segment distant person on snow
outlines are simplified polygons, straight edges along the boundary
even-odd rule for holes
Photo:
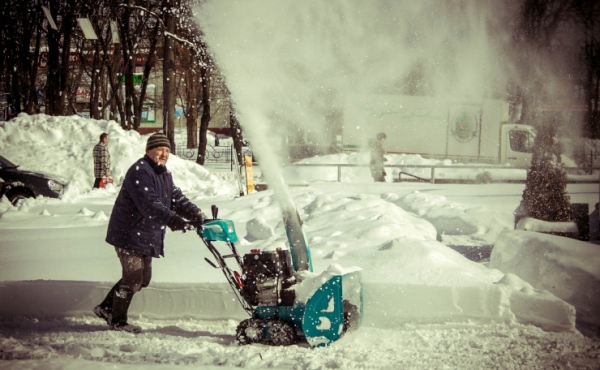
[[[164,257],[164,240],[167,226],[173,231],[182,231],[189,224],[183,217],[191,221],[203,223],[206,217],[197,206],[190,202],[180,189],[174,185],[172,174],[165,168],[171,148],[168,138],[164,134],[156,133],[147,140],[146,155],[137,161],[129,168],[111,214],[107,233],[106,242],[114,246],[122,268],[122,277],[112,288],[102,303],[95,307],[93,311],[98,317],[103,319],[115,330],[137,333],[141,332],[141,327],[127,323],[127,312],[134,294],[150,284],[152,258]]]
[[[385,182],[386,173],[384,169],[383,162],[388,160],[384,156],[385,152],[383,146],[387,137],[385,133],[377,133],[376,140],[371,139],[369,142],[370,152],[371,157],[370,162],[370,166],[371,174],[375,182]]]
[[[110,139],[109,135],[106,133],[102,133],[100,136],[100,140],[98,144],[97,143],[93,149],[94,167],[95,182],[93,188],[95,189],[100,187],[100,183],[103,177],[110,177],[110,171],[111,165],[110,154],[108,150],[108,146]]]

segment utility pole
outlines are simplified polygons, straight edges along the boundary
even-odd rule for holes
[[[175,33],[175,20],[172,13],[175,0],[165,0],[165,21],[164,44],[163,75],[163,92],[164,96],[163,117],[163,131],[167,136],[170,142],[172,152],[176,151],[174,136],[175,119],[174,115],[175,111],[175,60],[173,47],[174,42],[171,36]]]

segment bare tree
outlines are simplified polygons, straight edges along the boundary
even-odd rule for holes
[[[600,138],[600,23],[600,2],[595,0],[572,0],[574,16],[576,23],[581,26],[582,30],[583,38],[581,42],[581,59],[585,69],[586,79],[584,83],[584,94],[587,105],[587,114],[585,118],[585,132],[586,136],[596,139]]]
[[[535,126],[538,122],[537,107],[544,94],[543,73],[540,65],[542,61],[547,60],[553,49],[552,43],[561,24],[569,20],[571,13],[571,7],[569,1],[561,0],[523,0],[520,11],[520,17],[514,36],[514,43],[515,51],[513,55],[515,67],[518,71],[517,82],[512,85],[511,100],[517,104],[522,104],[521,121]]]
[[[161,3],[157,0],[144,2],[145,9],[140,10],[135,7],[123,6],[118,20],[124,68],[123,72],[125,88],[124,118],[121,122],[121,126],[125,129],[139,130],[148,81],[150,73],[156,61],[155,56],[160,33],[161,20],[156,18],[156,13],[160,14]],[[140,54],[145,56],[143,65],[142,80],[139,90],[135,88],[134,77],[137,58]]]
[[[54,20],[58,22],[58,31],[47,26],[47,36],[48,52],[47,57],[48,71],[46,81],[46,113],[52,115],[62,115],[66,113],[66,100],[68,93],[68,85],[72,38],[79,3],[75,0],[49,0],[50,11]]]
[[[0,5],[0,91],[6,92],[8,105],[11,109],[13,115],[18,114],[22,109],[29,114],[35,113],[38,109],[39,103],[37,99],[37,77],[41,38],[42,34],[41,21],[41,7],[35,5],[30,1],[7,0]]]
[[[199,4],[199,0],[186,0],[181,3],[177,26],[177,34],[181,52],[178,56],[180,72],[183,77],[183,90],[184,110],[186,118],[187,136],[187,148],[198,147],[197,163],[203,165],[205,161],[205,156],[207,141],[207,132],[211,117],[211,104],[212,72],[214,68],[214,63],[208,51],[201,31],[196,22],[193,11],[194,6]],[[201,111],[200,124],[198,129],[198,117]]]

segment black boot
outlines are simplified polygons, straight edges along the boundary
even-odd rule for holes
[[[97,306],[93,310],[94,314],[100,318],[105,320],[109,326],[111,324],[112,308],[113,302],[113,298],[115,294],[116,289],[120,282],[120,281],[113,286],[105,298],[104,301]]]
[[[123,289],[116,289],[114,294],[113,301],[111,323],[111,329],[119,331],[125,331],[133,333],[139,333],[142,331],[141,327],[133,325],[127,323],[127,312],[134,294],[132,291]]]

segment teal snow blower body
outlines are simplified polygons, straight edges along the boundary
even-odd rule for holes
[[[274,251],[261,251],[255,249],[242,257],[238,253],[234,243],[238,240],[233,221],[217,219],[217,209],[213,205],[213,220],[209,220],[196,230],[216,260],[216,264],[206,259],[213,267],[221,269],[232,287],[244,309],[251,317],[241,322],[237,327],[236,336],[240,344],[262,343],[276,345],[289,345],[305,339],[312,347],[326,346],[340,338],[346,331],[355,329],[359,326],[362,316],[362,294],[361,275],[359,269],[349,272],[327,271],[319,275],[312,273],[312,261],[300,219],[295,211],[284,217],[290,250],[278,248]],[[223,256],[212,242],[225,242],[232,252]],[[232,271],[227,264],[227,259],[234,259],[242,272]]]

